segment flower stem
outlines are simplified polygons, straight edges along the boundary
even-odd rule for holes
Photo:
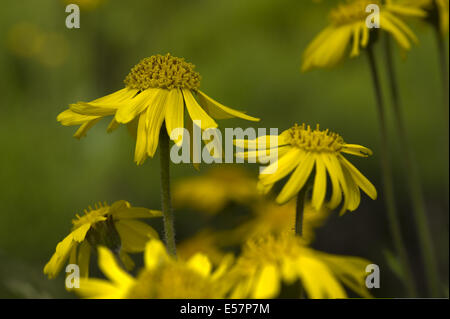
[[[171,202],[170,181],[170,162],[169,137],[166,131],[163,126],[160,131],[159,143],[160,145],[160,153],[161,175],[161,182],[162,204],[163,217],[165,238],[166,244],[168,251],[171,255],[176,256],[175,232],[174,225],[174,217],[173,210]]]
[[[440,66],[440,71],[442,88],[442,92],[443,114],[445,121],[445,170],[444,174],[445,178],[445,190],[444,194],[448,194],[449,190],[449,176],[448,172],[449,154],[449,79],[446,48],[444,38],[440,32],[439,24],[435,24],[434,28],[438,49],[439,60]],[[446,204],[448,205],[448,196],[446,196],[447,200]]]
[[[405,170],[410,197],[416,225],[419,237],[427,278],[427,282],[429,286],[429,292],[433,298],[438,296],[438,275],[433,245],[428,223],[424,198],[419,173],[415,159],[407,137],[403,114],[401,108],[396,76],[393,60],[390,39],[386,36],[384,44],[386,64],[387,72],[391,89],[391,97],[395,120],[397,134],[400,140],[400,150],[402,154],[403,164]]]
[[[381,154],[380,152],[383,186],[383,190],[391,234],[392,235],[396,251],[400,259],[401,266],[403,270],[403,277],[409,296],[414,297],[416,294],[416,289],[411,270],[405,246],[402,237],[395,199],[393,184],[393,177],[391,163],[389,156],[388,139],[384,105],[383,104],[381,88],[379,77],[372,45],[369,45],[366,51],[371,72],[379,122],[381,138],[380,144],[381,148]]]

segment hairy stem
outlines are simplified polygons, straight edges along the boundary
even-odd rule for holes
[[[169,137],[164,127],[161,128],[159,141],[160,147],[161,180],[162,207],[164,228],[166,246],[168,251],[171,255],[176,256],[175,232],[174,225],[174,217],[172,205],[171,201],[170,180],[170,162]]]

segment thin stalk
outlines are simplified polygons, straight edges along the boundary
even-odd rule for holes
[[[435,24],[433,28],[434,28],[436,40],[438,48],[438,55],[440,66],[440,70],[442,90],[443,115],[446,122],[445,123],[445,164],[445,194],[448,194],[449,190],[449,177],[448,173],[449,153],[449,79],[446,48],[444,38],[440,32],[439,24]],[[448,196],[446,203],[448,208]]]
[[[396,74],[393,61],[391,46],[391,42],[389,38],[385,37],[384,47],[385,51],[386,66],[391,90],[391,97],[394,114],[396,131],[400,141],[400,150],[402,154],[403,165],[405,169],[408,188],[417,230],[426,272],[429,292],[432,297],[437,297],[439,292],[438,283],[438,274],[432,239],[429,228],[424,197],[417,164],[408,140],[405,125],[403,113],[401,107],[398,89]]]
[[[160,147],[161,182],[162,206],[164,229],[166,246],[168,251],[171,255],[176,256],[175,232],[174,225],[174,217],[172,205],[171,201],[170,180],[170,162],[169,137],[164,127],[160,131],[159,143]]]
[[[403,277],[406,288],[410,297],[416,296],[417,292],[415,284],[413,280],[412,274],[405,246],[402,237],[399,219],[395,199],[393,183],[393,177],[388,145],[388,135],[386,123],[385,112],[382,97],[381,87],[373,49],[371,45],[369,45],[366,51],[370,68],[375,96],[381,139],[380,143],[381,149],[380,155],[383,184],[383,190],[391,234],[393,239],[396,251],[400,259],[401,266],[403,270]]]

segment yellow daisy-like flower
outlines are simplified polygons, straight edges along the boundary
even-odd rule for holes
[[[229,283],[222,280],[228,269],[232,260],[226,257],[220,266],[214,271],[208,257],[200,253],[193,256],[187,261],[176,260],[169,256],[163,244],[158,240],[151,240],[146,245],[144,258],[145,266],[136,278],[133,277],[119,267],[117,261],[109,250],[103,247],[99,247],[99,267],[109,280],[88,278],[80,280],[80,288],[75,291],[84,298],[109,298],[114,299],[119,298],[142,299],[201,299],[224,298],[230,287]]]
[[[135,160],[138,164],[142,164],[147,156],[153,157],[157,149],[160,130],[164,121],[169,137],[173,130],[177,136],[172,138],[177,144],[181,145],[183,137],[182,132],[177,130],[184,128],[184,108],[186,107],[190,117],[186,126],[191,131],[193,126],[193,121],[201,121],[201,129],[215,128],[218,126],[214,119],[223,119],[237,117],[252,121],[259,121],[259,119],[252,117],[223,105],[212,99],[200,90],[200,74],[194,71],[194,65],[186,62],[182,59],[169,55],[155,55],[140,61],[130,72],[125,79],[125,88],[106,96],[90,102],[80,102],[70,105],[69,109],[59,114],[57,118],[64,126],[81,125],[74,136],[81,139],[89,129],[105,116],[114,116],[108,128],[108,132],[112,131],[118,127],[120,123],[127,124],[132,134],[136,136]]]
[[[284,204],[297,195],[307,182],[314,170],[312,198],[312,207],[319,211],[325,203],[327,187],[327,174],[331,182],[332,194],[326,206],[333,210],[338,207],[344,196],[344,200],[341,210],[341,214],[348,210],[353,211],[360,205],[360,187],[371,199],[376,199],[377,191],[371,182],[359,172],[360,171],[344,157],[343,153],[364,157],[371,155],[372,151],[364,146],[345,143],[341,136],[328,130],[320,130],[318,125],[314,130],[304,124],[300,126],[296,125],[278,135],[277,152],[278,160],[265,168],[259,175],[259,188],[265,192],[269,191],[275,183],[292,173],[275,201],[280,204]],[[270,147],[271,136],[264,136],[252,141],[237,140],[236,144],[244,145],[249,151],[239,152],[235,156],[247,158],[259,153],[258,148],[258,143],[264,143],[268,153],[273,151]]]
[[[442,36],[444,36],[448,33],[449,29],[449,0],[389,0],[386,2],[393,4],[398,4],[403,6],[407,6],[421,9],[426,10],[427,14],[426,20],[435,25],[438,26]]]
[[[134,266],[133,262],[127,253],[135,253],[144,251],[145,243],[151,238],[159,238],[157,232],[149,225],[136,219],[159,217],[163,215],[160,211],[137,207],[132,207],[127,201],[122,200],[114,202],[111,206],[99,204],[94,209],[86,210],[83,216],[76,215],[77,219],[72,220],[74,230],[56,246],[56,250],[48,263],[44,266],[44,272],[50,278],[55,278],[69,258],[69,264],[77,264],[80,269],[80,275],[87,278],[89,271],[89,262],[92,247],[98,245],[106,245],[120,254],[121,260],[128,269]]]
[[[347,53],[348,48],[351,46],[350,57],[354,57],[358,56],[360,52],[360,48],[364,48],[369,44],[371,31],[377,28],[369,29],[365,22],[371,11],[366,12],[366,8],[370,5],[377,5],[379,9],[379,29],[388,33],[392,36],[403,50],[409,50],[411,47],[411,42],[417,42],[417,38],[412,31],[398,16],[407,16],[422,17],[426,16],[426,12],[418,8],[396,4],[383,4],[378,0],[350,0],[340,4],[331,11],[329,16],[330,22],[328,26],[312,41],[305,51],[303,57],[302,71],[307,71],[316,68],[330,67],[334,66],[343,60]]]
[[[328,254],[306,247],[300,237],[289,234],[284,234],[280,236],[266,236],[250,241],[244,246],[242,254],[229,274],[230,278],[237,283],[232,292],[231,297],[236,298],[274,298],[280,295],[282,284],[291,285],[300,283],[304,288],[308,298],[314,299],[335,298],[347,298],[347,293],[343,286],[348,288],[358,295],[364,297],[372,297],[365,286],[366,268],[371,262],[358,257],[343,256]]]

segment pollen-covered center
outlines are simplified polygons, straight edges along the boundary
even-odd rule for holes
[[[295,124],[294,127],[290,128],[288,132],[287,140],[292,146],[300,148],[306,151],[313,152],[338,152],[341,150],[345,143],[343,139],[339,134],[331,132],[328,129],[323,131],[319,130],[319,125],[317,125],[316,129],[312,130],[309,124],[306,128],[305,124],[299,125]]]
[[[372,11],[367,12],[366,9],[368,6],[373,4],[380,6],[380,2],[377,0],[351,0],[344,3],[340,4],[331,11],[329,17],[332,23],[336,25],[342,25],[349,24],[357,22],[364,22],[367,17]]]
[[[200,77],[199,73],[194,71],[195,66],[191,63],[185,62],[183,58],[174,57],[169,54],[165,55],[154,55],[150,57],[142,59],[138,64],[134,66],[124,80],[126,87],[134,89],[143,90],[151,88],[173,89],[177,88],[192,89],[198,89],[200,86]]]

